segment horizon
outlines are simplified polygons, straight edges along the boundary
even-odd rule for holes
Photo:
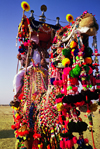
[[[22,11],[21,4],[22,0],[9,0],[11,1],[6,0],[0,2],[1,6],[1,7],[0,11],[2,15],[0,16],[1,18],[0,31],[1,35],[0,36],[0,66],[1,70],[0,77],[0,105],[3,104],[8,104],[9,106],[10,101],[13,100],[13,95],[14,97],[13,90],[13,79],[16,73],[17,65],[17,59],[16,57],[18,53],[18,47],[17,49],[15,45],[16,43],[16,38],[18,30],[18,26],[21,21],[22,15],[23,9]],[[31,9],[29,10],[34,10],[34,14],[35,20],[39,21],[38,20],[38,16],[40,16],[42,12],[41,12],[40,8],[43,4],[47,6],[47,11],[45,12],[45,16],[49,19],[46,19],[46,23],[55,25],[56,23],[56,17],[59,17],[60,19],[59,21],[62,26],[64,26],[68,25],[68,22],[66,20],[66,15],[68,14],[72,14],[75,20],[78,16],[79,16],[85,11],[87,10],[89,13],[93,13],[94,14],[98,24],[100,28],[100,15],[99,17],[100,11],[99,7],[100,5],[100,1],[98,0],[92,0],[90,1],[84,0],[84,2],[76,0],[68,1],[65,0],[61,1],[54,1],[38,0],[31,1],[33,0],[27,0],[27,1],[29,4]],[[99,28],[97,35],[97,45],[99,53],[100,53],[100,41],[99,43],[100,37],[100,30]],[[90,37],[89,40],[89,45],[93,50],[92,46],[92,43],[93,37]],[[28,18],[30,16],[30,12],[25,13],[25,14]],[[62,23],[62,22],[66,22],[67,23]],[[100,57],[99,60],[100,62]]]

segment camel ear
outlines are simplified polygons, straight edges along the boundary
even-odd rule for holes
[[[89,29],[86,34],[89,36],[94,36],[95,35],[97,31],[95,27],[93,27]]]

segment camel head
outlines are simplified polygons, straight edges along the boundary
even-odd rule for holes
[[[99,26],[96,21],[95,17],[91,14],[89,13],[85,13],[80,20],[79,24],[80,32],[83,28],[83,31],[86,27],[87,29],[84,33],[88,35],[89,36],[94,36],[99,28]]]
[[[68,58],[69,57],[71,61],[70,60],[70,64],[68,62],[68,65],[70,65],[73,63],[73,58],[77,56],[80,48],[85,52],[84,49],[87,50],[88,46],[89,48],[88,42],[89,36],[95,36],[99,28],[99,25],[98,25],[94,16],[86,11],[81,15],[81,16],[76,18],[76,20],[72,22],[72,25],[68,24],[67,26],[63,27],[57,31],[55,36],[53,42],[51,49],[52,49],[51,53],[51,60],[53,63],[53,64],[57,66],[61,64],[61,67],[63,67],[61,63],[61,62],[64,58]],[[74,52],[74,57],[73,54],[73,50]],[[63,50],[66,49],[68,50]],[[66,60],[67,62],[67,59]]]
[[[81,35],[82,36],[86,36],[84,37],[88,36],[87,37],[96,35],[97,32],[99,28],[99,25],[98,25],[96,20],[94,16],[95,15],[91,15],[93,14],[86,12],[88,11],[84,11],[82,15],[76,18],[76,20],[72,22],[72,25],[68,24],[69,25],[60,28],[56,33],[54,40],[54,42],[58,44],[58,46],[65,42],[67,43],[71,37],[75,39],[76,38],[75,33],[78,31]]]

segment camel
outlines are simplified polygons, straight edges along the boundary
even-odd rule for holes
[[[94,16],[86,11],[80,16],[76,19],[72,25],[68,25],[58,30],[57,31],[53,40],[50,53],[49,52],[50,57],[48,71],[48,84],[47,82],[48,87],[46,89],[42,88],[46,81],[46,75],[44,69],[36,66],[32,67],[28,72],[29,73],[24,75],[24,87],[23,92],[21,95],[21,101],[19,106],[16,110],[17,115],[13,117],[15,122],[14,127],[15,131],[15,135],[18,141],[15,146],[15,149],[39,149],[37,148],[46,149],[54,149],[63,148],[74,149],[74,144],[78,143],[78,149],[81,147],[80,142],[82,142],[83,147],[87,147],[86,143],[88,143],[87,139],[83,139],[83,131],[87,131],[87,124],[78,118],[79,114],[82,110],[83,106],[88,112],[88,117],[91,116],[91,112],[93,112],[91,100],[99,98],[99,86],[96,79],[93,75],[93,69],[96,69],[97,73],[96,74],[98,78],[98,64],[94,60],[93,66],[90,57],[94,54],[89,47],[88,42],[89,36],[94,36],[94,43],[95,41],[94,47],[96,51],[96,34],[99,28],[99,27]],[[79,132],[79,140],[72,134],[73,132]],[[78,92],[79,82],[80,81],[82,85],[82,91]],[[97,51],[94,52],[95,57],[99,56]],[[98,86],[98,88],[96,89],[90,87],[91,83],[93,87]],[[37,89],[35,92],[34,85],[37,85]],[[72,130],[75,125],[76,130]],[[87,74],[90,79],[86,78]],[[90,55],[88,55],[87,50],[88,50]],[[94,112],[97,108],[96,105]],[[80,131],[78,128],[80,125]],[[89,125],[93,125],[89,123]],[[75,109],[78,108],[79,110]]]

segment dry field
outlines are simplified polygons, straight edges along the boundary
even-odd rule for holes
[[[13,119],[12,108],[8,106],[0,106],[0,149],[14,149],[15,140],[14,136],[14,132],[11,128],[11,126],[13,123]],[[99,149],[100,149],[100,115],[98,111],[98,109],[94,114],[93,120],[94,126],[93,128],[95,132],[93,133],[94,135],[94,139],[96,148]],[[91,132],[89,132],[88,129],[85,133],[84,131],[84,139],[85,137],[89,139],[90,146],[91,144],[92,146],[92,141]],[[83,120],[84,121],[88,122],[87,118],[84,116],[84,112],[83,114],[82,112],[81,117]]]

